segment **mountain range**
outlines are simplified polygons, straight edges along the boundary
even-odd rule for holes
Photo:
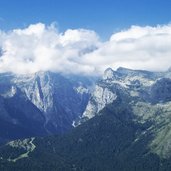
[[[79,76],[65,76],[61,74],[46,72],[41,72],[30,75],[15,75],[7,73],[0,75],[0,79],[1,83],[0,88],[0,123],[1,130],[4,130],[1,136],[2,142],[9,141],[0,147],[0,169],[5,171],[12,170],[33,170],[70,171],[70,170],[87,171],[167,171],[171,170],[171,84],[171,71],[161,72],[154,72],[139,70],[134,70],[120,67],[115,71],[110,68],[106,69],[102,78]]]
[[[70,76],[64,76],[60,74],[49,72],[38,72],[38,73],[26,75],[17,75],[9,73],[1,74],[0,75],[0,127],[3,131],[0,136],[0,141],[8,141],[14,139],[27,137],[48,135],[55,134],[60,134],[67,131],[67,130],[71,129],[73,121],[80,116],[81,116],[86,107],[90,95],[90,91],[94,81],[94,78],[79,77],[74,75]]]

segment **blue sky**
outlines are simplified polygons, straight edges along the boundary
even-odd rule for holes
[[[170,67],[171,61],[171,0],[0,0],[0,49],[2,49],[2,53],[0,57],[0,72],[31,73],[48,70],[58,72],[80,74],[102,74],[105,69],[109,67],[116,69],[120,66],[135,69],[142,69],[154,71],[165,71]],[[58,23],[56,27],[52,24],[54,22]]]
[[[149,25],[154,26],[158,24],[166,24],[170,23],[171,19],[171,14],[170,10],[171,6],[171,0],[111,0],[0,0],[0,29],[7,30],[15,28],[20,28],[25,27],[33,23],[42,22],[46,24],[49,24],[56,21],[61,32],[69,28],[83,28],[95,30],[102,38],[106,39],[114,32],[124,29],[128,28],[132,25],[138,25],[142,26]]]

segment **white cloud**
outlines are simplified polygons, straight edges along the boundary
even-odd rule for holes
[[[132,26],[130,29],[114,33],[109,40],[105,42],[101,42],[98,36],[94,31],[82,29],[73,30],[69,29],[60,34],[54,24],[47,26],[41,23],[37,23],[24,29],[16,29],[9,32],[0,31],[0,46],[3,52],[0,58],[0,72],[7,72],[9,71],[17,73],[33,73],[41,70],[45,71],[48,70],[65,73],[92,74],[102,73],[107,67],[111,67],[115,69],[121,66],[136,69],[159,70],[165,70],[171,66],[171,25],[167,25],[154,27],[146,26],[147,27]]]

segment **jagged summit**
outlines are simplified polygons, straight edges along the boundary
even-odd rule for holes
[[[117,68],[119,69],[113,70],[112,68],[108,68],[104,71],[103,78],[104,80],[111,79],[109,80],[114,79],[116,80],[121,78],[124,77],[130,76],[130,77],[134,76],[135,78],[135,76],[148,77],[154,77],[157,73],[152,72],[143,70],[135,70],[127,68],[121,67]]]
[[[118,72],[127,71],[133,71],[135,70],[124,67],[118,67],[116,71]]]
[[[119,67],[116,71],[116,72],[122,74],[127,75],[130,74],[128,75],[133,74],[139,73],[144,71],[140,70],[135,70],[123,67]]]
[[[115,71],[118,73],[126,75],[139,75],[150,76],[152,73],[153,75],[157,73],[149,71],[143,70],[132,69],[121,67],[120,67]]]
[[[108,68],[104,71],[103,78],[104,79],[112,79],[114,76],[114,70],[110,69],[112,68]]]

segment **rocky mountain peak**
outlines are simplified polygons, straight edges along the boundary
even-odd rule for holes
[[[114,76],[114,72],[111,68],[107,68],[104,72],[103,77],[104,81],[106,79],[112,79]]]

